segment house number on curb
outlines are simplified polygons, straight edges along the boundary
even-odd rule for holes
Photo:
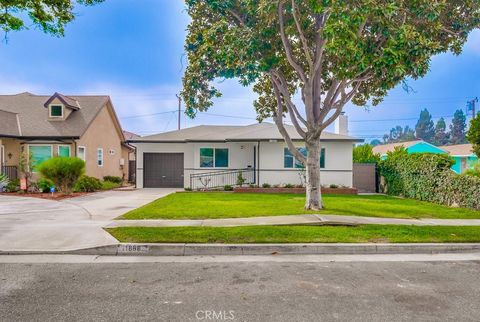
[[[147,245],[133,245],[129,244],[123,245],[124,244],[120,245],[119,246],[118,251],[124,253],[128,253],[132,252],[135,253],[144,252],[148,252],[149,250],[149,246]]]

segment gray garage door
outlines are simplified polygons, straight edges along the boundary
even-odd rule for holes
[[[184,157],[183,153],[144,153],[144,187],[149,188],[172,187],[184,187]]]

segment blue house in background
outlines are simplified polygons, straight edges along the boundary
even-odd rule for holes
[[[479,160],[478,156],[473,153],[472,144],[459,144],[461,145],[444,146],[440,147],[445,150],[455,159],[456,163],[452,166],[452,170],[458,173],[462,173],[467,170],[472,169]]]
[[[452,167],[453,172],[460,174],[473,167],[476,162],[478,162],[478,158],[472,151],[472,145],[468,144],[445,146],[438,147],[422,140],[415,141],[411,141],[374,146],[373,153],[379,154],[382,160],[386,158],[388,152],[392,151],[397,147],[403,146],[407,151],[409,153],[425,153],[448,154],[454,158],[456,162]]]
[[[387,153],[393,151],[396,147],[400,147],[402,146],[406,149],[408,153],[429,153],[444,154],[448,154],[448,151],[436,146],[422,140],[415,141],[411,141],[381,145],[376,146],[373,148],[373,152],[380,155],[382,160],[387,157]]]

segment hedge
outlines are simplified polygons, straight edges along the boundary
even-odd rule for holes
[[[387,158],[379,163],[379,171],[382,178],[382,183],[381,188],[386,194],[399,196],[451,206],[456,206],[480,210],[480,178],[464,175],[459,175],[452,171],[451,168],[455,161],[450,157],[446,155],[422,153],[423,154],[408,154],[404,147],[398,148],[394,151],[387,154]]]

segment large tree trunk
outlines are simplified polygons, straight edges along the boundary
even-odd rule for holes
[[[320,139],[311,139],[306,141],[306,147],[308,151],[306,166],[306,200],[305,209],[310,210],[319,210],[323,208],[321,192],[320,165]]]

